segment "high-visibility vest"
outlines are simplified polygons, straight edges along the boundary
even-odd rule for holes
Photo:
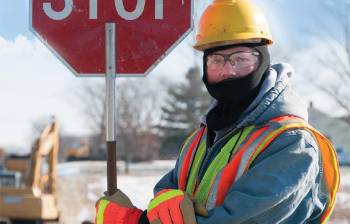
[[[199,184],[197,179],[200,167],[203,161],[206,149],[206,126],[201,127],[190,135],[183,145],[179,158],[177,174],[178,178],[178,188],[192,195],[195,202],[204,204],[207,209],[211,209],[222,204],[228,191],[241,176],[244,175],[258,155],[264,151],[275,138],[285,131],[293,129],[299,129],[308,131],[315,139],[320,151],[323,164],[323,183],[329,193],[329,200],[325,209],[320,219],[322,223],[326,221],[330,215],[334,206],[335,198],[339,185],[339,169],[335,149],[327,138],[300,118],[293,116],[281,116],[261,125],[245,127],[229,139],[225,138],[227,142],[224,143],[220,151],[211,162]]]

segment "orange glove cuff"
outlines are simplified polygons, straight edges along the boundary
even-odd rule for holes
[[[143,211],[137,208],[136,207],[132,208],[123,207],[106,199],[102,198],[104,199],[99,200],[96,206],[96,224],[138,224],[138,222]]]

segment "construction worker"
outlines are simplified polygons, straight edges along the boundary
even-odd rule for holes
[[[289,78],[294,74],[293,69],[287,64],[279,64],[271,65],[268,46],[273,43],[265,17],[261,11],[248,0],[214,0],[204,12],[200,20],[194,48],[204,52],[203,61],[203,82],[214,101],[198,128],[184,142],[175,167],[158,182],[154,189],[154,197],[145,211],[135,208],[126,195],[119,190],[115,195],[103,198],[97,202],[97,223],[166,223],[232,224],[237,223],[288,223],[292,224],[305,223],[324,223],[331,213],[339,183],[339,170],[334,148],[325,137],[307,123],[307,108],[290,86]]]

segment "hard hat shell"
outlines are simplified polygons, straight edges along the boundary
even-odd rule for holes
[[[201,16],[196,37],[196,43],[194,46],[195,49],[203,51],[210,48],[241,43],[256,43],[265,42],[268,44],[274,43],[270,34],[268,24],[264,14],[259,8],[248,0],[214,0],[213,3],[208,6]]]

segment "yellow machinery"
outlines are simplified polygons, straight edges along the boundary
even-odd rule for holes
[[[59,214],[57,205],[56,188],[57,159],[59,144],[59,127],[58,122],[54,121],[44,129],[40,136],[36,141],[33,146],[30,159],[14,158],[5,159],[5,169],[0,176],[1,181],[0,196],[0,220],[14,220],[38,221],[49,220],[58,220]],[[16,181],[21,174],[21,181]]]
[[[89,148],[89,144],[87,140],[83,139],[74,147],[69,148],[67,153],[66,160],[68,161],[72,161],[87,160],[89,157],[89,153],[90,149]]]

